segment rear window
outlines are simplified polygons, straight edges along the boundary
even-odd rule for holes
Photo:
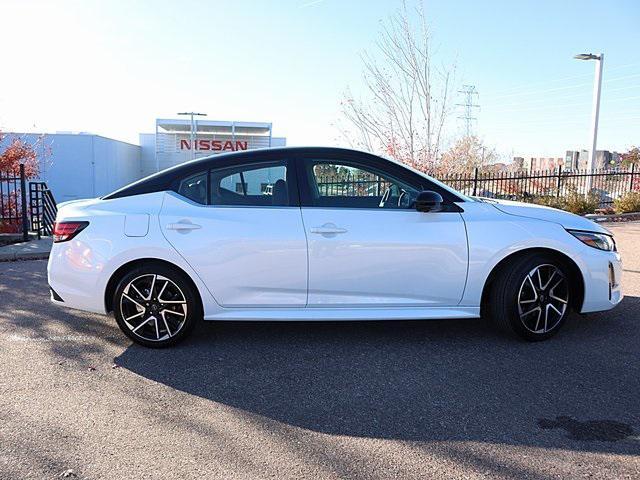
[[[285,161],[275,161],[238,166],[211,171],[211,193],[210,204],[223,206],[289,206],[289,187],[287,181],[287,167]]]
[[[181,195],[197,203],[205,205],[207,204],[207,172],[202,172],[182,180],[179,185],[178,192]]]

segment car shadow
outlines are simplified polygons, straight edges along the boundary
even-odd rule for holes
[[[153,350],[131,345],[115,360],[118,365],[146,378],[193,395],[290,425],[329,434],[423,442],[450,440],[486,442],[637,455],[640,450],[638,423],[640,416],[640,368],[637,360],[640,353],[640,298],[628,296],[615,311],[569,318],[564,330],[548,342],[528,343],[500,336],[479,320],[355,322],[202,323],[188,340],[171,349]]]
[[[96,314],[65,308],[51,303],[47,283],[46,260],[0,263],[0,324],[3,332],[10,332],[10,338],[19,343],[29,344],[33,342],[46,346],[54,357],[60,360],[86,362],[94,354],[105,354],[110,347],[123,348],[127,345],[126,339],[114,327],[115,323],[113,319]]]

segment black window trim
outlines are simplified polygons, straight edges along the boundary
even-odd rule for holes
[[[312,162],[334,162],[365,169],[368,167],[388,176],[406,183],[421,191],[430,190],[440,193],[444,200],[442,212],[463,212],[462,208],[454,202],[465,201],[438,185],[400,165],[380,157],[362,152],[353,151],[348,154],[341,152],[306,152],[296,155],[298,189],[300,193],[300,206],[306,208],[338,209],[345,210],[362,210],[406,212],[413,209],[389,209],[366,207],[337,207],[320,206],[313,203],[308,166]]]
[[[305,184],[300,182],[300,174],[299,161],[306,158],[345,161],[353,160],[364,165],[373,165],[384,171],[391,169],[396,177],[409,183],[425,186],[441,194],[445,202],[445,206],[449,206],[456,211],[463,211],[459,205],[466,201],[464,197],[431,183],[420,175],[394,162],[366,152],[334,147],[274,147],[274,148],[217,154],[178,164],[122,187],[102,197],[103,201],[159,192],[176,192],[177,184],[182,179],[195,174],[212,169],[242,164],[260,163],[271,160],[282,160],[287,161],[288,170],[296,175],[288,176],[290,204],[294,208],[302,205],[301,197],[305,189]],[[392,211],[406,211],[400,208]],[[210,185],[206,187],[210,190]]]

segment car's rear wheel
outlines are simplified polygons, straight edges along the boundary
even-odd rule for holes
[[[534,341],[544,340],[556,334],[565,322],[570,310],[570,301],[571,287],[566,267],[556,259],[546,255],[532,254],[521,258],[503,269],[493,283],[487,299],[486,310],[491,321],[502,330],[514,333],[525,340]]]
[[[202,315],[200,304],[191,284],[181,272],[161,264],[151,264],[135,268],[122,277],[115,291],[113,303],[116,322],[124,333],[135,342],[145,346],[158,348],[173,345],[183,339]]]

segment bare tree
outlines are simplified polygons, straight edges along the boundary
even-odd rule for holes
[[[353,146],[369,151],[387,154],[397,160],[424,171],[432,171],[439,162],[446,121],[451,111],[451,92],[455,67],[435,66],[433,58],[431,40],[423,7],[415,8],[417,25],[411,22],[407,6],[404,2],[402,8],[383,25],[380,37],[376,43],[376,56],[366,52],[362,57],[366,99],[355,99],[348,88],[342,103],[342,112],[347,125],[341,127],[342,136]]]
[[[486,145],[479,137],[472,135],[459,138],[453,146],[442,155],[438,166],[439,173],[463,173],[471,171],[475,168],[484,169],[498,161],[500,157],[495,149]]]

